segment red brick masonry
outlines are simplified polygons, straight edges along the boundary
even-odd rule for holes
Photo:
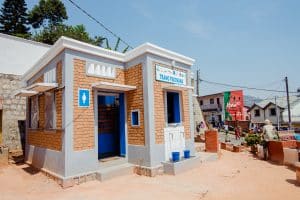
[[[214,152],[214,153],[218,152],[219,141],[218,140],[218,132],[215,130],[209,130],[205,131],[205,141],[206,151],[209,152]]]

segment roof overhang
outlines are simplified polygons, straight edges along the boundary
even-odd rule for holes
[[[194,64],[195,60],[191,58],[185,56],[163,48],[157,46],[152,44],[148,43],[143,44],[125,53],[122,53],[106,49],[79,41],[69,38],[62,36],[37,62],[37,63],[24,74],[22,78],[23,81],[27,81],[31,78],[45,66],[61,52],[65,49],[69,49],[79,51],[85,53],[110,59],[121,62],[126,62],[130,61],[135,58],[146,53],[150,53],[156,55],[170,59],[190,66]]]
[[[166,85],[162,87],[163,89],[168,90],[187,90],[194,89],[194,87],[190,86],[178,85],[172,84],[174,85]]]
[[[40,93],[53,89],[58,87],[58,84],[56,83],[36,83],[32,85],[31,85],[26,88],[26,90],[34,91],[38,93]]]
[[[38,92],[31,90],[30,90],[23,89],[19,90],[14,94],[15,96],[26,97],[34,96],[34,95],[38,94]]]
[[[121,91],[125,91],[123,92],[134,90],[136,89],[136,86],[121,84],[112,83],[106,82],[99,82],[92,84],[92,87],[98,89],[108,90]]]

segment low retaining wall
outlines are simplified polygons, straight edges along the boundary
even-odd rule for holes
[[[269,155],[269,159],[274,162],[276,162],[280,164],[284,164],[284,153],[283,148],[295,148],[293,149],[297,148],[297,142],[294,140],[290,140],[292,141],[270,141],[269,144],[268,149]]]

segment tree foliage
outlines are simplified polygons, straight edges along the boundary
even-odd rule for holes
[[[84,26],[85,25],[67,26],[69,25],[59,24],[61,25],[52,26],[44,28],[43,30],[33,36],[33,39],[36,41],[46,43],[51,45],[55,43],[61,36],[65,36],[68,37],[88,43],[98,46],[102,46],[102,44],[104,40],[104,38],[100,37],[100,36],[92,38],[86,30]]]
[[[56,26],[63,23],[64,20],[68,19],[67,12],[65,7],[63,3],[59,0],[40,0],[38,4],[34,6],[32,10],[29,13],[29,21],[33,27],[34,28],[40,28],[41,26],[48,27]]]
[[[27,6],[24,0],[5,0],[3,3],[2,7],[0,10],[0,32],[7,34],[14,35],[21,37],[28,37],[30,36],[29,32],[29,28],[25,25],[27,25]]]
[[[102,46],[104,41],[106,46],[105,48],[111,50],[118,51],[122,39],[118,38],[114,47],[112,48],[109,43],[108,39],[100,36],[92,37],[90,35],[86,30],[85,25],[74,25],[76,26],[67,25],[64,23],[68,18],[67,12],[65,6],[61,0],[39,0],[39,3],[33,7],[33,8],[27,15],[27,9],[26,5],[25,0],[4,0],[3,6],[0,10],[0,32],[13,35],[20,37],[25,37],[39,42],[46,43],[52,45],[62,36],[68,37],[98,46]],[[27,26],[29,23],[32,27],[33,34],[31,35]],[[120,51],[124,53],[128,50],[129,46]]]

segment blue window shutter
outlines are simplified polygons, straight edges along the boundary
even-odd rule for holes
[[[173,93],[173,101],[174,117],[174,122],[176,123],[180,123],[180,106],[179,93]]]

